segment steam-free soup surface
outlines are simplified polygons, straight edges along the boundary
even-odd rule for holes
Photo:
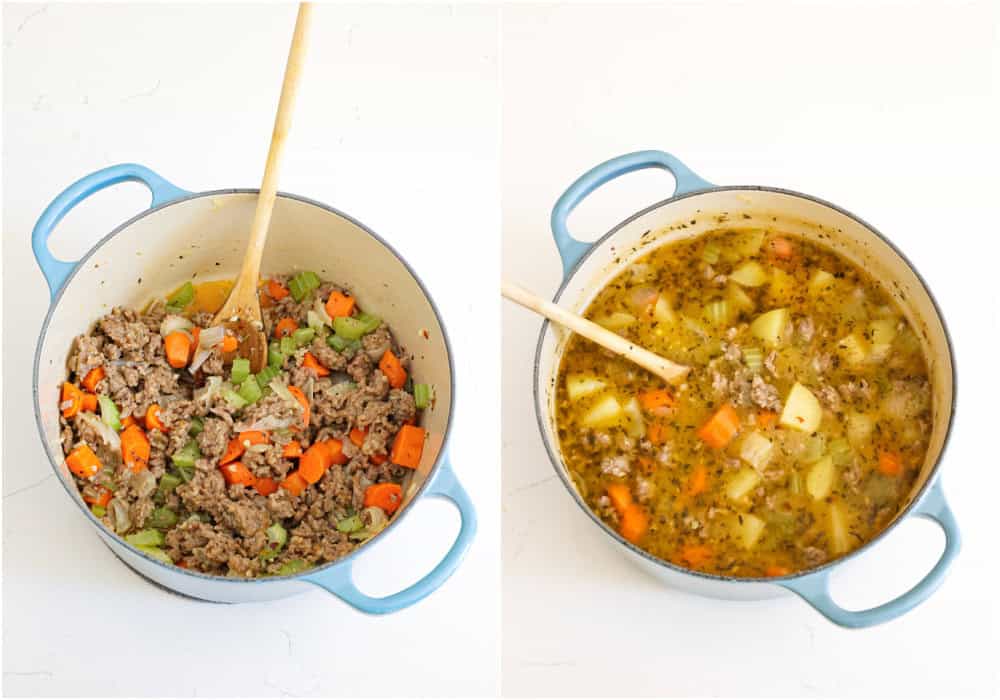
[[[577,487],[591,509],[627,539],[654,555],[691,569],[737,577],[779,576],[814,567],[859,547],[882,531],[904,505],[926,455],[931,417],[931,399],[926,365],[918,338],[894,302],[864,271],[829,249],[791,235],[762,230],[720,230],[658,248],[629,267],[597,295],[585,313],[588,318],[653,351],[696,367],[681,387],[668,387],[648,372],[578,336],[571,337],[559,368],[555,412],[561,451]]]

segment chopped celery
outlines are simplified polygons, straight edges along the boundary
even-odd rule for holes
[[[337,522],[336,527],[337,530],[343,533],[351,533],[362,529],[363,523],[359,514],[354,514],[344,518]]]
[[[820,434],[814,434],[806,437],[805,442],[805,447],[802,453],[801,460],[806,463],[811,463],[820,459],[824,454],[826,449],[825,438]]]
[[[267,366],[256,375],[256,381],[259,387],[266,387],[270,384],[271,380],[280,375],[280,370],[271,366]]]
[[[413,392],[416,409],[426,409],[430,404],[433,399],[433,390],[430,385],[422,383],[414,384]]]
[[[701,257],[703,261],[709,264],[716,264],[719,260],[721,252],[721,248],[714,242],[709,242],[704,248]]]
[[[846,439],[842,438],[838,438],[835,440],[831,441],[828,447],[828,451],[831,458],[836,466],[843,466],[849,463],[852,457],[852,453],[850,445]]]
[[[315,329],[306,327],[308,328],[299,328],[292,332],[292,337],[297,347],[303,347],[311,343],[316,334]]]
[[[729,275],[729,279],[745,287],[758,287],[765,283],[768,279],[768,275],[762,266],[755,261],[748,261],[736,269]]]
[[[178,520],[177,514],[169,508],[164,507],[160,507],[153,510],[146,524],[159,530],[168,529],[176,524]]]
[[[799,495],[802,491],[801,476],[794,470],[789,478],[788,487],[792,494]]]
[[[231,372],[231,380],[234,384],[238,384],[244,381],[250,374],[250,364],[249,359],[243,358],[237,358],[233,360]]]
[[[103,517],[106,513],[106,507],[96,504],[92,504],[90,508],[93,514],[97,517]]]
[[[204,423],[202,418],[196,416],[191,418],[189,426],[189,435],[196,436],[203,432],[204,428]]]
[[[365,333],[368,326],[365,322],[354,317],[348,317],[338,317],[333,320],[336,334],[347,340],[356,340],[361,338]]]
[[[177,471],[181,478],[185,483],[190,482],[193,477],[194,473],[194,465],[190,466],[177,466]]]
[[[298,348],[294,338],[290,336],[285,336],[280,339],[279,344],[280,352],[287,357],[293,354]]]
[[[364,312],[360,312],[355,318],[364,324],[363,334],[367,334],[374,331],[381,325],[382,321],[380,317]]]
[[[177,312],[181,311],[186,307],[194,300],[195,292],[192,282],[188,281],[172,294],[167,297],[167,310],[173,312]]]
[[[135,546],[156,546],[164,544],[165,540],[163,533],[156,529],[144,529],[129,535],[125,537],[126,541]]]
[[[729,304],[726,300],[717,300],[709,303],[705,308],[704,313],[705,318],[712,324],[717,327],[723,327],[727,325],[731,317],[731,312]]]
[[[287,532],[280,522],[275,522],[265,530],[269,543],[278,547],[283,546],[287,541]]]
[[[334,334],[327,337],[327,344],[332,348],[339,352],[341,352],[347,348],[348,342],[347,340],[335,334]]]
[[[316,311],[310,309],[307,313],[307,326],[318,333],[323,329],[324,323],[322,319]]]
[[[283,564],[278,570],[277,575],[285,576],[297,574],[309,568],[309,564],[302,559],[293,559]]]
[[[754,372],[760,372],[763,366],[763,353],[760,348],[752,347],[750,348],[742,348],[742,358],[747,368]]]
[[[301,302],[305,297],[319,286],[320,282],[318,277],[313,271],[303,271],[293,277],[289,282],[289,289],[293,298],[297,302]]]
[[[269,344],[268,353],[268,366],[279,368],[283,366],[286,358],[285,354],[282,351],[279,341],[275,340]]]
[[[182,483],[182,479],[175,475],[168,473],[162,476],[159,481],[156,495],[159,500],[162,500],[178,486]]]
[[[262,396],[262,391],[255,378],[252,376],[245,379],[240,386],[238,394],[247,404],[252,404],[259,400]]]
[[[98,396],[102,421],[109,427],[117,432],[122,430],[122,426],[120,420],[120,414],[113,400],[104,394]]]
[[[181,449],[176,451],[171,457],[173,464],[179,468],[184,467],[193,467],[197,459],[201,458],[201,452],[197,441],[193,439],[187,442]]]
[[[238,393],[231,388],[226,387],[222,393],[223,398],[227,403],[230,410],[239,410],[246,406],[248,402]]]
[[[847,522],[847,518],[840,503],[835,502],[830,504],[829,509],[830,543],[833,554],[841,554],[845,552],[849,549],[849,536]]]
[[[157,546],[147,545],[137,545],[137,549],[162,562],[168,564],[173,564],[173,560],[169,556],[169,555]]]

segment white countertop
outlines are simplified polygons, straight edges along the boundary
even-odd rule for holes
[[[443,312],[457,356],[458,404],[451,452],[456,471],[479,508],[479,535],[463,566],[439,591],[409,610],[381,618],[364,616],[320,590],[269,604],[230,606],[193,602],[160,590],[128,570],[102,545],[53,477],[32,419],[30,365],[49,294],[29,250],[30,229],[45,206],[64,187],[89,172],[119,162],[142,162],[181,187],[194,190],[259,186],[295,13],[295,5],[4,5],[4,195],[3,690],[6,695],[223,696],[334,695],[493,695],[498,684],[499,622],[498,296],[495,257],[499,230],[496,8],[319,6],[279,188],[331,204],[357,217],[389,240],[420,274]],[[422,504],[399,530],[358,562],[358,585],[372,595],[385,595],[415,580],[443,555],[457,528],[457,514],[441,502]],[[67,217],[54,236],[53,251],[74,260],[107,232],[148,204],[147,192],[129,183],[98,194]],[[486,264],[455,264],[479,250]]]
[[[818,195],[864,217],[901,247],[933,289],[952,329],[959,369],[958,417],[943,468],[943,486],[962,528],[965,547],[944,586],[926,603],[895,622],[865,631],[840,630],[793,596],[762,603],[720,602],[667,589],[625,560],[573,502],[547,460],[535,422],[531,369],[540,321],[522,309],[505,303],[503,359],[503,689],[509,695],[951,697],[995,696],[997,658],[997,334],[996,110],[989,97],[994,19],[988,2],[832,2],[674,3],[667,7],[515,7],[505,10],[502,71],[504,83],[503,276],[551,297],[560,282],[560,265],[547,223],[552,205],[572,180],[606,158],[641,149],[669,150],[711,183],[775,185]],[[910,520],[835,580],[834,594],[845,606],[872,606],[914,584],[937,557],[943,538],[932,524]],[[570,229],[590,241],[635,211],[672,193],[671,177],[657,170],[629,175],[602,189],[570,219]]]

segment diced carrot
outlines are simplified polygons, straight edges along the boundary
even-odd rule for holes
[[[774,237],[768,243],[768,248],[772,254],[776,257],[787,260],[792,258],[794,253],[794,248],[792,243],[788,239],[781,237]]]
[[[111,499],[113,494],[109,489],[103,486],[96,486],[95,490],[98,494],[95,496],[89,495],[85,490],[83,494],[83,500],[87,503],[103,507],[106,506]]]
[[[156,429],[164,433],[169,432],[160,417],[160,406],[154,403],[148,406],[145,416],[145,424],[147,430],[151,430]]]
[[[778,577],[785,576],[791,573],[790,569],[784,566],[778,565],[768,565],[765,570],[765,576],[770,577]]]
[[[63,417],[69,418],[74,416],[81,410],[83,401],[83,392],[76,386],[68,382],[64,382],[62,386],[60,407],[61,407]]]
[[[120,422],[123,430],[138,424],[133,414],[128,416],[121,419]]]
[[[166,336],[164,340],[164,346],[167,359],[172,368],[181,368],[187,365],[191,354],[191,350],[193,345],[190,337],[185,333],[181,331],[174,331]]]
[[[310,484],[318,482],[331,464],[330,455],[326,446],[318,444],[315,444],[304,451],[299,460],[299,467],[298,472],[304,480]]]
[[[885,451],[880,451],[878,459],[878,470],[882,473],[889,476],[897,476],[901,474],[903,470],[901,459],[899,454],[895,452]]]
[[[290,292],[288,288],[276,280],[272,279],[267,282],[267,295],[277,301],[282,299],[289,295]]]
[[[363,431],[357,428],[353,428],[349,434],[349,438],[352,443],[360,448],[362,446],[367,433],[367,431]]]
[[[391,387],[398,389],[405,385],[407,376],[406,370],[402,366],[399,359],[393,354],[391,350],[387,349],[383,355],[379,363],[379,368],[388,379]]]
[[[94,476],[101,469],[101,463],[99,459],[90,447],[85,444],[81,444],[72,450],[66,459],[66,463],[71,472],[82,478],[88,478]]]
[[[423,428],[411,425],[404,425],[397,434],[392,446],[390,458],[393,463],[405,467],[416,469],[421,459],[426,431]]]
[[[236,337],[229,335],[224,335],[221,346],[222,351],[226,353],[234,352],[239,348],[239,343]]]
[[[697,436],[710,446],[716,449],[723,449],[729,444],[739,431],[740,419],[732,405],[727,403],[720,407],[717,411],[697,432]]]
[[[297,471],[291,473],[281,482],[280,486],[288,491],[294,496],[299,496],[309,485]]]
[[[124,463],[134,472],[138,472],[148,468],[151,450],[150,442],[142,428],[137,425],[132,425],[124,430],[120,435],[121,443],[121,449]]]
[[[189,564],[188,564],[186,559],[181,559],[176,562],[175,563],[175,567],[176,566],[183,569],[187,569],[189,568]]]
[[[714,554],[713,550],[707,545],[695,544],[687,544],[682,547],[680,555],[681,562],[688,564],[692,568],[700,568],[712,558]]]
[[[250,445],[265,444],[269,442],[269,438],[266,432],[259,431],[243,431],[234,438],[229,441],[225,452],[218,462],[221,466],[237,459],[245,453],[246,447]]]
[[[282,456],[286,458],[296,458],[301,456],[303,451],[300,442],[296,440],[292,440],[284,446]]]
[[[381,453],[369,455],[369,459],[373,464],[378,465],[384,464],[388,459],[388,455]]]
[[[685,493],[692,497],[707,491],[708,475],[708,469],[704,464],[698,463],[692,472],[687,482]]]
[[[676,401],[670,392],[665,389],[656,389],[638,393],[638,399],[643,409],[652,414],[657,415],[667,415],[676,404]]]
[[[773,427],[777,424],[779,416],[776,412],[763,410],[758,412],[756,420],[758,427],[765,429]]]
[[[82,397],[81,410],[88,412],[96,412],[98,407],[98,399],[96,394],[90,393],[84,393]]]
[[[639,542],[648,530],[649,526],[649,517],[644,509],[637,504],[633,503],[621,514],[619,522],[619,533],[627,540],[633,543]]]
[[[319,443],[327,452],[328,458],[331,464],[345,464],[348,460],[347,456],[343,453],[343,444],[339,439],[330,438]]]
[[[257,480],[253,474],[245,465],[240,462],[233,462],[219,467],[227,484],[242,484],[248,486],[253,486]]]
[[[105,370],[103,366],[99,366],[92,369],[87,373],[82,381],[82,386],[92,393],[96,392],[96,388],[100,381],[105,378],[106,374]]]
[[[273,306],[275,302],[274,302],[273,298],[266,293],[259,295],[259,302],[262,310],[267,309]]]
[[[277,491],[278,485],[276,481],[269,477],[255,479],[254,487],[260,494],[267,496]]]
[[[335,290],[331,293],[326,303],[325,308],[328,315],[333,318],[348,316],[352,315],[355,305],[355,300],[353,296],[347,295]]]
[[[655,445],[659,445],[664,443],[666,439],[666,434],[665,426],[659,422],[654,421],[647,424],[647,438]]]
[[[324,377],[330,375],[330,370],[323,366],[311,352],[306,352],[303,358],[302,366],[306,368],[311,369],[316,373],[317,377]]]
[[[634,502],[629,487],[621,483],[615,483],[608,486],[606,490],[612,505],[620,516]]]
[[[401,503],[402,497],[402,490],[400,485],[395,483],[388,482],[384,483],[372,484],[365,490],[363,503],[365,507],[379,507],[389,515],[392,515],[398,508]]]
[[[639,462],[642,472],[646,474],[652,474],[655,470],[655,465],[653,459],[647,456],[643,455],[639,455],[637,458]]]
[[[288,390],[294,396],[303,409],[303,425],[308,429],[310,423],[311,413],[309,402],[302,391],[297,387],[289,385]]]
[[[291,335],[296,330],[299,328],[298,324],[292,317],[284,317],[277,322],[274,331],[274,338],[280,338]]]

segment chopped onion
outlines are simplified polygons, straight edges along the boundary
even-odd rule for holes
[[[131,477],[130,482],[130,486],[139,498],[143,498],[153,493],[157,487],[156,477],[147,469],[142,469]]]
[[[210,402],[214,397],[218,395],[222,387],[222,378],[217,376],[209,376],[206,385],[195,391],[193,397],[196,402]]]
[[[119,435],[110,427],[101,420],[95,413],[89,412],[83,412],[77,414],[80,420],[95,431],[101,438],[114,452],[121,452],[121,441]]]
[[[195,354],[189,369],[191,374],[195,374],[200,368],[209,358],[213,351],[211,348],[200,348]]]
[[[303,389],[303,393],[305,396],[310,407],[314,401],[314,386],[315,382],[313,378],[309,377],[305,383]]]
[[[178,331],[183,331],[190,337],[189,331],[193,328],[193,323],[188,319],[182,316],[174,314],[170,314],[165,316],[160,325],[160,335],[165,338],[171,333]]]
[[[332,327],[333,323],[332,319],[327,312],[322,299],[317,298],[313,308],[313,310],[322,322],[326,325]]]
[[[107,511],[112,525],[115,531],[119,534],[123,534],[131,528],[131,521],[127,505],[121,500],[117,498],[113,498],[108,505]]]
[[[287,385],[282,381],[280,377],[275,377],[269,384],[270,388],[280,397],[284,400],[292,404],[301,408],[296,399],[292,395],[288,389]]]
[[[208,349],[213,347],[223,342],[225,335],[225,328],[222,326],[214,326],[202,330],[199,335],[199,348]]]
[[[251,445],[245,449],[246,452],[255,453],[261,453],[265,452],[269,450],[271,446],[268,444],[261,443],[263,444],[257,444]]]
[[[351,534],[350,538],[355,540],[366,541],[381,532],[388,525],[388,518],[385,512],[379,507],[371,506],[363,509],[360,514],[362,522],[367,522],[367,526]]]
[[[267,431],[278,430],[288,428],[297,423],[297,420],[288,418],[282,418],[272,415],[267,415],[248,425],[242,424],[235,425],[236,432],[253,431]]]

